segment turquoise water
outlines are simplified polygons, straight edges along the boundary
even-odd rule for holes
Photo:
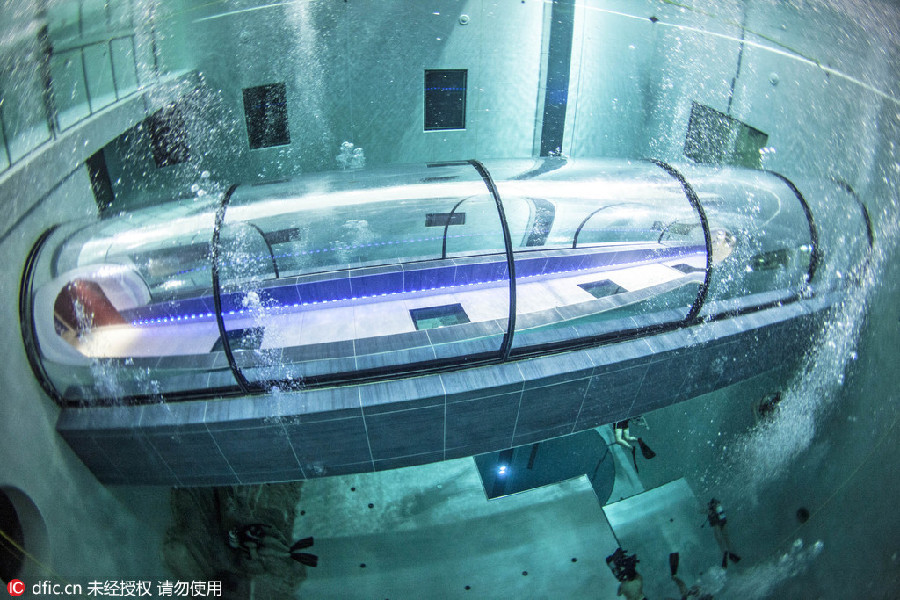
[[[197,210],[234,185],[340,170],[344,176],[399,164],[476,159],[523,159],[549,152],[571,159],[662,160],[687,166],[696,161],[778,171],[800,183],[846,181],[869,208],[876,244],[869,263],[797,362],[721,390],[655,411],[633,429],[655,449],[658,458],[636,464],[642,491],[684,478],[701,506],[714,495],[728,508],[731,542],[743,559],[726,571],[711,565],[689,574],[720,598],[892,598],[900,595],[898,448],[898,224],[900,220],[900,99],[898,7],[890,3],[825,1],[634,2],[597,0],[570,3],[489,1],[363,2],[83,2],[61,1],[0,7],[0,189],[8,207],[3,229],[5,322],[10,344],[19,352],[18,287],[28,249],[51,226],[85,217],[109,216],[174,200]],[[159,559],[143,557],[140,517],[119,492],[100,487],[53,431],[56,408],[36,384],[22,352],[4,366],[3,382],[22,393],[4,401],[4,419],[4,455],[15,457],[0,469],[0,485],[30,497],[50,533],[24,571],[31,577],[149,577],[160,569]],[[424,70],[466,70],[465,126],[429,131]],[[357,515],[328,510],[327,486],[308,485],[307,502],[317,508],[323,537]],[[648,593],[674,595],[661,552],[641,560]],[[417,478],[414,469],[384,483],[384,500],[400,502]],[[578,591],[615,589],[600,559]],[[167,518],[165,501],[154,504],[150,537],[161,544]],[[773,418],[760,418],[753,407],[776,390],[783,398]],[[62,507],[53,487],[61,485],[86,499],[74,513]],[[362,225],[344,214],[346,238],[369,243]],[[556,597],[552,581],[566,572],[549,570],[535,597]],[[822,222],[844,221],[843,204],[820,207]],[[532,504],[519,494],[523,514],[539,515],[546,498]],[[504,597],[505,576],[499,576],[483,597]],[[431,555],[419,572],[422,579],[443,566]],[[441,471],[422,470],[421,482],[442,481]],[[388,535],[361,527],[343,537]],[[483,565],[492,555],[488,545],[473,552]],[[447,498],[421,492],[421,502],[439,504]],[[707,528],[691,534],[715,548]],[[252,107],[262,96],[269,108],[253,117]],[[99,363],[91,375],[105,383],[111,381]],[[89,540],[100,558],[82,554],[83,540]],[[259,119],[280,131],[251,131]],[[516,539],[520,552],[529,553],[528,541]],[[116,527],[106,526],[106,513],[115,514]],[[484,522],[461,516],[466,528]],[[454,461],[446,473],[465,469]]]

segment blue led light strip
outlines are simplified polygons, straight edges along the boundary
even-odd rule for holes
[[[262,311],[246,308],[225,311],[222,315],[235,316],[270,311],[284,311],[323,304],[343,302],[352,302],[369,299],[442,290],[453,290],[508,281],[506,277],[482,280],[463,283],[437,286],[415,289],[331,299],[318,300],[288,304],[272,304],[264,305]],[[217,315],[212,312],[199,312],[180,315],[168,315],[161,317],[131,320],[131,324],[135,326],[154,325],[212,319]],[[661,257],[670,260],[683,257],[705,255],[705,251],[698,251],[696,246],[670,249],[665,256],[655,254],[645,259],[629,262],[629,266],[657,263]],[[517,276],[518,280],[566,274],[582,273],[607,270],[612,265],[593,265],[586,267],[571,269],[564,269]]]

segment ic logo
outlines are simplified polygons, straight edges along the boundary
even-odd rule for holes
[[[22,581],[17,579],[14,579],[8,582],[7,589],[11,596],[20,596],[24,594],[25,590],[25,585]]]

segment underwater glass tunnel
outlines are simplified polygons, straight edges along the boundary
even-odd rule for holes
[[[799,300],[817,291],[838,291],[858,280],[872,241],[867,209],[847,184],[815,185],[804,194],[782,175],[756,171],[691,167],[687,174],[660,162],[571,161],[549,158],[536,161],[505,161],[488,168],[476,161],[317,175],[284,182],[232,186],[219,198],[163,204],[99,222],[72,223],[47,233],[33,252],[27,283],[36,369],[54,396],[70,403],[204,396],[405,376],[419,371],[465,367],[648,335]],[[844,203],[841,219],[821,219],[820,207]],[[103,381],[95,383],[97,360],[104,361]],[[108,397],[111,375],[119,397]]]
[[[900,7],[887,0],[397,0],[34,0],[0,4],[0,300],[6,352],[0,368],[0,579],[35,596],[172,595],[185,590],[228,598],[719,598],[739,600],[900,596],[899,476],[900,360]],[[251,552],[228,534],[258,522],[270,525],[267,552]]]

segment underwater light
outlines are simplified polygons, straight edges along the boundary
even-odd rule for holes
[[[509,470],[507,465],[499,465],[497,471],[498,476],[503,477],[504,477],[508,474]]]

